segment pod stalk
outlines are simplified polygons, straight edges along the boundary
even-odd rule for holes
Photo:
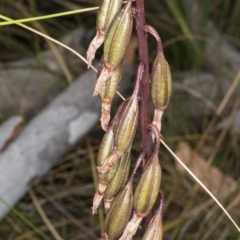
[[[153,154],[158,155],[159,151],[161,136],[161,135],[157,126],[153,124],[150,124],[148,127],[148,129],[150,129],[154,135],[154,136],[156,140],[155,146],[154,149]]]
[[[153,27],[149,25],[145,25],[145,31],[149,33],[156,39],[157,43],[158,51],[161,52],[162,52],[163,48],[162,47],[162,42],[160,37],[158,33]]]

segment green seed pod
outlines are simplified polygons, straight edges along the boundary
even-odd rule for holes
[[[123,2],[122,0],[102,0],[102,2],[98,12],[97,19],[97,29],[98,29],[106,34],[107,31],[112,22],[120,11],[122,6]]]
[[[118,238],[125,227],[129,219],[130,215],[132,211],[133,195],[132,186],[132,182],[129,182],[126,186],[117,196],[114,200],[107,214],[105,222],[105,234],[107,235],[109,240],[114,240]]]
[[[154,106],[157,108],[165,109],[167,107],[172,91],[172,85],[170,69],[168,64],[164,56],[163,52],[158,52],[153,64],[151,79],[151,92]]]
[[[125,185],[129,175],[131,159],[130,148],[129,149],[121,158],[119,162],[118,168],[114,176],[111,181],[108,185],[104,196],[104,201],[105,211],[107,211],[109,209],[114,198],[121,188]],[[113,167],[116,165],[117,165],[116,163]]]
[[[132,218],[127,225],[120,239],[118,240],[124,240],[126,239],[131,240],[135,234],[143,218],[149,213],[153,206],[156,200],[159,191],[161,179],[161,169],[158,160],[157,154],[155,152],[148,161],[144,169],[144,171],[138,184],[134,194],[133,205],[134,213]]]
[[[110,118],[110,114],[111,104],[113,99],[115,95],[122,76],[122,62],[113,72],[111,79],[108,80],[104,82],[99,93],[100,98],[102,102],[102,108],[101,125],[104,131],[105,130],[106,131]]]
[[[98,167],[98,171],[104,173],[108,172],[112,165],[114,165],[120,157],[121,157],[131,144],[135,135],[138,119],[138,99],[136,94],[136,97],[130,99],[129,101],[123,110],[119,120],[119,124],[116,127],[116,133],[114,139],[114,146],[113,150],[108,158],[104,163],[103,165]]]
[[[153,218],[144,235],[142,239],[143,240],[162,240],[163,236],[162,218],[161,215],[157,214],[156,214]]]
[[[114,125],[112,125],[107,131],[104,136],[102,140],[101,145],[100,144],[97,160],[97,165],[99,166],[103,165],[106,159],[110,154],[112,150],[113,146],[114,132]]]
[[[132,30],[133,20],[131,5],[132,7],[132,1],[128,1],[123,9],[113,21],[112,25],[109,29],[104,45],[104,67],[100,75],[97,80],[97,81],[93,95],[97,95],[99,92],[103,83],[111,77],[113,70],[117,68],[122,61],[126,51],[130,38]]]
[[[143,65],[141,65],[138,70],[136,86],[133,94],[124,108],[119,118],[119,121],[116,128],[116,133],[114,137],[114,146],[113,150],[108,158],[104,163],[102,166],[98,167],[98,171],[103,173],[108,172],[112,165],[114,165],[118,160],[121,157],[131,144],[135,135],[136,130],[138,121],[139,114],[138,99],[139,83],[142,75],[143,69]]]
[[[152,70],[151,81],[151,92],[153,103],[155,108],[154,113],[154,117],[153,124],[157,126],[160,132],[161,132],[161,121],[164,109],[167,107],[172,91],[172,84],[171,73],[169,65],[166,60],[162,51],[159,51],[154,61]]]
[[[105,39],[108,29],[114,19],[120,11],[122,6],[123,1],[121,0],[102,0],[102,2],[99,9],[97,17],[96,29],[97,31],[96,35],[90,44],[87,52],[88,68],[89,68],[95,56],[96,51],[101,45]]]
[[[135,135],[138,119],[138,115],[139,110],[138,103],[138,96],[136,92],[133,97],[126,106],[126,107],[122,113],[119,120],[119,124],[117,126],[116,133],[114,139],[114,146],[117,152],[119,152],[122,156],[122,153],[126,151],[126,150],[132,142]]]
[[[162,216],[163,200],[163,199],[161,199],[161,202],[159,207],[157,211],[150,222],[148,227],[142,239],[143,240],[162,240],[163,236]]]
[[[136,213],[135,210],[132,218],[128,223],[122,235],[119,239],[120,240],[131,240],[133,235],[136,233],[137,229],[141,222],[143,218],[143,215],[140,213]],[[145,158],[145,153],[142,152],[139,156],[134,167],[132,174],[129,180],[129,184],[131,182],[133,182],[134,177],[138,168],[142,162]]]
[[[97,160],[97,165],[99,166],[103,165],[105,161],[109,156],[111,152],[113,147],[114,133],[114,125],[112,125],[105,134],[102,141],[100,146],[98,155]],[[92,211],[94,215],[102,199],[108,183],[108,173],[98,173],[98,187],[97,192],[96,192],[94,197]]]
[[[117,164],[113,165],[109,171],[110,172],[104,173],[102,173],[98,172],[98,188],[94,196],[93,202],[92,213],[93,214],[95,214],[96,213],[99,206],[101,202],[103,197],[104,197],[106,189],[108,185],[112,180],[114,176],[115,176],[118,169],[118,167],[119,163],[115,163]]]
[[[131,10],[132,2],[128,1],[123,9],[114,20],[110,28],[104,44],[104,58],[105,64],[114,69],[119,65],[123,58],[127,49],[128,44],[131,36],[133,22],[132,9]]]
[[[121,114],[126,105],[129,101],[129,99],[126,99],[120,106],[113,120],[112,120],[108,129],[104,136],[100,146],[97,160],[97,164],[98,166],[102,166],[112,152],[114,144],[114,136],[116,129],[116,125],[118,125],[119,120],[119,116],[121,116]],[[95,214],[99,205],[100,204],[105,192],[106,188],[108,184],[112,179],[116,172],[119,163],[117,163],[109,171],[102,173],[98,170],[98,189],[96,193],[95,194],[93,202],[92,213]]]
[[[157,198],[158,193],[160,188],[161,180],[161,169],[158,158],[158,155],[154,153],[148,161],[144,169],[143,173],[134,193],[134,209],[137,213],[141,213],[145,216],[149,213],[153,206]]]

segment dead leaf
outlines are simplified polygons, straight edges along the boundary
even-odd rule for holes
[[[187,166],[216,197],[222,197],[224,194],[225,196],[232,191],[237,188],[237,183],[235,180],[221,172],[217,167],[209,165],[205,159],[200,155],[193,150],[191,148],[187,142],[180,142],[177,149],[176,154]],[[186,171],[185,170],[177,161],[176,166],[178,170],[178,171],[185,175]]]

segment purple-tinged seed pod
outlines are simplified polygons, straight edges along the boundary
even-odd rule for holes
[[[126,51],[130,38],[132,30],[133,20],[132,12],[131,8],[132,4],[131,0],[126,3],[126,4],[122,10],[114,20],[109,30],[105,40],[104,47],[104,67],[99,77],[98,77],[93,95],[97,95],[99,92],[103,83],[111,77],[113,70],[117,68],[122,61]]]
[[[107,212],[108,208],[109,209],[114,198],[117,194],[123,187],[126,183],[129,175],[131,159],[131,153],[130,155],[131,148],[129,148],[126,153],[122,156],[119,162],[118,168],[114,176],[108,185],[104,196],[104,203],[105,211]]]
[[[171,96],[172,90],[172,81],[170,68],[168,63],[166,60],[162,51],[158,51],[158,53],[154,61],[152,70],[151,81],[151,94],[154,106],[154,115],[153,124],[157,126],[160,132],[161,132],[161,121],[163,113],[163,112],[166,108],[169,102]]]
[[[97,165],[99,166],[103,165],[106,159],[110,154],[112,150],[113,146],[114,134],[114,128],[115,124],[112,124],[109,128],[105,134],[103,138],[100,146],[99,149],[97,160]]]
[[[96,27],[96,31],[97,31],[96,35],[90,44],[88,49],[87,51],[88,69],[92,63],[93,58],[94,59],[96,51],[101,45],[104,41],[108,30],[112,22],[117,15],[120,11],[122,6],[123,1],[121,0],[102,0],[102,2],[99,9],[97,17]]]
[[[99,166],[103,165],[106,160],[110,154],[113,148],[114,139],[114,135],[116,130],[116,125],[118,124],[119,118],[123,110],[127,103],[128,103],[129,99],[126,99],[119,107],[115,116],[111,122],[109,127],[107,131],[104,136],[99,149],[97,160],[97,165]],[[100,204],[105,192],[107,186],[115,174],[116,171],[118,167],[118,164],[115,164],[113,168],[108,172],[106,173],[102,173],[98,171],[98,188],[96,193],[95,194],[93,201],[92,213],[95,214],[99,205]]]
[[[114,134],[114,123],[108,130],[105,134],[101,143],[98,154],[97,161],[97,165],[99,166],[103,165],[105,161],[109,156],[113,148]],[[108,173],[99,173],[98,171],[98,188],[96,193],[95,194],[93,201],[92,213],[95,214],[100,203],[102,199],[108,183]]]
[[[101,30],[102,31],[107,32],[107,31],[119,12],[120,12],[123,2],[122,0],[102,0],[102,2],[98,12],[97,19],[97,28]]]
[[[104,163],[102,166],[98,167],[98,171],[104,173],[108,172],[112,165],[114,165],[118,160],[125,152],[131,144],[135,135],[136,130],[138,122],[139,114],[138,98],[138,94],[140,83],[140,81],[142,74],[144,66],[141,62],[138,69],[138,71],[136,85],[133,94],[126,105],[121,114],[119,118],[119,121],[116,128],[116,132],[114,136],[114,145],[113,150],[108,158]]]
[[[100,98],[102,102],[102,109],[101,124],[102,128],[106,131],[110,118],[110,114],[111,104],[113,99],[115,95],[121,79],[122,75],[122,71],[123,67],[121,62],[120,65],[114,70],[112,75],[110,79],[104,82],[99,93]]]
[[[163,194],[161,192],[160,196],[161,195],[160,205],[158,209],[150,222],[145,233],[144,234],[142,240],[162,240],[163,236],[162,216],[162,212],[164,201]]]
[[[120,235],[127,224],[127,223],[132,212],[133,198],[133,193],[132,186],[133,180],[137,170],[144,159],[145,157],[145,153],[141,153],[138,158],[134,167],[133,171],[129,180],[127,184],[122,191],[118,193],[116,197],[113,201],[111,206],[107,214],[105,222],[105,232],[102,239],[107,240],[116,240]]]
[[[109,240],[114,240],[118,238],[127,224],[128,221],[132,211],[133,197],[132,182],[129,182],[125,187],[117,196],[113,201],[111,206],[107,214],[105,221],[105,228],[106,236],[107,234]]]
[[[158,158],[154,153],[148,161],[144,169],[144,171],[134,193],[134,197],[133,206],[134,212],[133,216],[131,220],[127,226],[120,240],[127,239],[132,239],[132,237],[136,232],[143,218],[146,217],[152,208],[157,198],[158,193],[160,188],[161,178],[161,169],[158,160]]]
[[[160,188],[161,178],[161,168],[159,162],[158,155],[154,153],[148,161],[145,167],[140,180],[136,188],[134,195],[134,208],[137,213],[141,213],[145,215],[145,216],[149,213],[153,206],[157,198],[158,193]]]
[[[154,133],[155,134],[156,142],[154,151],[150,158],[148,159],[147,163],[144,168],[142,175],[134,193],[133,207],[134,211],[132,218],[126,227],[120,239],[118,240],[132,239],[136,232],[143,218],[147,216],[147,215],[151,210],[157,198],[158,193],[160,188],[161,180],[161,169],[158,158],[159,149],[160,141],[160,133],[155,125],[152,124],[149,126]]]

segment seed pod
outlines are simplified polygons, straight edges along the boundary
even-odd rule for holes
[[[106,230],[104,235],[106,239],[113,240],[115,240],[121,233],[126,225],[132,211],[132,204],[133,198],[132,185],[134,177],[138,168],[144,159],[145,157],[145,153],[141,153],[138,158],[134,167],[133,171],[129,180],[127,184],[124,189],[120,192],[114,200],[107,214],[106,221]]]
[[[100,75],[97,80],[97,81],[93,95],[97,95],[99,92],[103,83],[111,77],[113,70],[117,68],[122,61],[126,51],[131,35],[133,22],[133,18],[131,9],[132,1],[128,1],[122,10],[114,20],[108,32],[104,45],[104,67]]]
[[[143,240],[162,240],[163,236],[163,229],[162,222],[162,218],[160,214],[156,214],[151,221],[150,224],[147,229],[142,239]]]
[[[171,95],[172,89],[172,85],[170,69],[168,64],[164,56],[163,52],[158,52],[158,53],[154,61],[152,70],[151,87],[152,96],[153,102],[155,107],[165,109],[167,106]]]
[[[108,30],[113,21],[116,17],[120,11],[122,6],[123,2],[122,0],[102,0],[102,3],[99,9],[97,17],[97,28],[106,33]]]
[[[97,165],[99,166],[103,165],[106,160],[110,154],[113,148],[114,144],[114,136],[116,129],[116,125],[117,125],[119,121],[119,117],[121,114],[126,105],[129,101],[129,99],[126,99],[119,107],[115,115],[115,116],[111,122],[109,127],[107,131],[104,136],[99,149],[97,161]],[[98,171],[98,182],[99,182],[97,191],[95,194],[93,202],[92,213],[95,214],[98,207],[104,195],[104,193],[108,184],[111,180],[115,173],[118,167],[118,164],[114,164],[116,165],[108,172],[104,173],[102,173]]]
[[[121,188],[125,185],[128,178],[130,167],[131,160],[130,147],[127,152],[122,156],[120,161],[119,162],[118,168],[114,176],[111,181],[108,185],[104,196],[104,203],[105,211],[107,211],[109,209],[114,198]]]
[[[138,94],[141,76],[142,76],[143,68],[143,64],[141,64],[138,70],[136,85],[134,91],[133,95],[131,97],[123,110],[119,118],[119,122],[117,125],[116,129],[116,133],[114,137],[114,146],[113,150],[108,158],[104,163],[102,166],[98,167],[98,171],[103,173],[108,172],[112,165],[116,163],[119,158],[121,157],[131,144],[135,135],[137,125],[138,121],[138,115],[139,110],[138,103]]]
[[[96,35],[90,44],[87,52],[88,68],[89,68],[91,64],[93,59],[94,59],[96,50],[100,47],[104,40],[108,30],[113,20],[117,15],[120,11],[122,6],[123,1],[121,0],[103,0],[98,12],[97,19],[96,28],[97,32]]]
[[[153,206],[155,202],[160,188],[161,178],[161,168],[159,163],[158,156],[154,153],[148,161],[144,169],[144,171],[134,193],[134,208],[137,213],[141,213],[145,215],[145,216],[149,213]]]
[[[105,160],[107,159],[111,152],[113,147],[114,133],[114,123],[108,130],[105,134],[101,143],[99,150],[97,161],[97,165],[99,166],[103,165]],[[108,175],[107,173],[103,174],[102,173],[98,173],[98,188],[96,193],[95,194],[93,202],[92,213],[95,214],[98,207],[102,199],[108,183]]]
[[[113,147],[114,132],[114,128],[115,124],[113,124],[107,131],[104,136],[102,140],[101,145],[100,144],[97,160],[97,165],[99,166],[103,165],[106,159],[110,154]]]
[[[160,205],[157,211],[150,222],[148,227],[142,239],[143,240],[162,240],[163,236],[162,218],[162,214],[163,202],[163,196],[161,193],[161,200]]]
[[[105,234],[108,238],[106,239],[113,240],[114,240],[118,238],[125,227],[129,219],[130,215],[132,211],[133,195],[132,186],[132,182],[129,182],[126,186],[117,196],[114,200],[107,214],[105,222]]]
[[[154,113],[154,117],[153,124],[157,126],[160,132],[161,132],[161,123],[162,115],[164,110],[167,106],[172,92],[172,84],[171,73],[169,65],[166,60],[162,51],[159,51],[154,61],[152,70],[151,81],[151,92],[153,103],[155,108]]]
[[[161,179],[161,169],[158,161],[158,157],[154,154],[148,161],[146,165],[143,173],[140,180],[134,193],[134,199],[133,203],[134,213],[132,218],[125,229],[123,234],[119,240],[129,239],[130,240],[135,234],[143,218],[146,217],[152,208],[156,200],[159,191]]]
[[[132,218],[126,227],[120,239],[118,240],[132,239],[132,237],[136,232],[143,218],[146,217],[152,208],[156,200],[159,191],[161,180],[161,168],[158,160],[158,156],[160,140],[160,134],[158,130],[155,125],[150,125],[150,127],[154,133],[156,138],[156,142],[154,151],[150,158],[145,166],[143,173],[134,193],[134,198],[133,203],[134,213]]]
[[[110,118],[110,114],[111,104],[113,99],[115,95],[120,81],[122,76],[122,62],[113,72],[113,73],[110,79],[104,82],[99,93],[102,103],[102,110],[101,123],[102,129],[106,131]]]
[[[108,172],[112,165],[114,165],[120,157],[121,157],[132,142],[135,134],[138,120],[138,103],[137,94],[136,97],[130,99],[128,103],[125,107],[120,117],[118,126],[116,128],[116,133],[114,139],[114,147],[110,155],[103,165],[98,167],[98,171],[104,173]]]

